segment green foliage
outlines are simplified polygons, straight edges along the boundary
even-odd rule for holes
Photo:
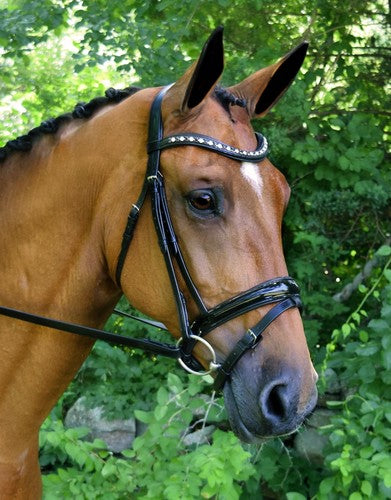
[[[1,20],[0,29],[0,45],[5,48],[4,53],[7,57],[20,57],[26,61],[25,53],[31,44],[39,43],[47,39],[51,30],[58,35],[61,34],[62,29],[67,16],[62,5],[58,2],[53,2],[50,0],[37,1],[33,0],[29,2],[0,2],[0,16]]]
[[[82,394],[86,399],[86,403],[96,406],[103,406],[107,418],[121,418],[135,410],[150,410],[154,404],[155,394],[160,388],[168,373],[175,373],[182,381],[187,380],[187,375],[176,362],[171,359],[147,354],[138,350],[114,347],[102,342],[97,342],[93,349],[93,354],[89,356],[81,368],[67,393],[64,403],[66,409]],[[167,343],[167,333],[113,315],[106,324],[106,328],[116,333],[139,338],[148,338]],[[122,298],[119,308],[132,314],[138,314]],[[98,383],[100,390],[96,391]]]
[[[327,364],[340,372],[342,381],[349,390],[345,400],[328,404],[334,408],[338,408],[339,412],[324,430],[329,436],[329,449],[326,458],[326,464],[330,470],[330,475],[321,482],[319,490],[322,498],[375,498],[379,499],[388,498],[391,494],[391,463],[390,452],[391,433],[390,429],[391,415],[391,276],[389,268],[391,260],[390,258],[376,284],[385,279],[387,283],[381,294],[382,304],[379,318],[372,319],[365,325],[367,314],[363,308],[370,294],[375,294],[375,287],[365,294],[365,298],[340,329],[333,332],[333,340],[327,347],[333,355]],[[383,247],[381,253],[391,253],[391,247]],[[344,346],[344,350],[335,350],[340,343]]]
[[[295,500],[306,498],[333,499],[388,498],[391,494],[388,473],[390,358],[390,271],[385,262],[389,259],[391,171],[388,161],[389,111],[385,108],[389,66],[386,34],[389,17],[385,0],[358,1],[254,0],[201,2],[194,0],[121,1],[49,0],[0,0],[0,115],[0,145],[45,119],[71,110],[76,102],[93,98],[109,86],[125,87],[138,81],[142,86],[166,84],[178,78],[196,56],[213,27],[225,25],[226,69],[222,83],[231,85],[275,60],[305,38],[310,41],[310,51],[296,82],[269,116],[253,124],[269,138],[273,163],[284,172],[293,190],[285,220],[284,237],[289,273],[300,281],[305,307],[303,316],[310,350],[319,372],[331,367],[342,380],[344,391],[340,402],[330,402],[337,415],[324,431],[329,440],[324,465],[311,465],[294,451],[291,438],[264,443],[260,448],[246,447],[244,452],[234,436],[227,432],[220,401],[210,407],[207,419],[197,423],[189,409],[207,404],[199,395],[201,387],[178,370],[172,361],[98,344],[41,432],[41,454],[46,498],[225,498],[274,496]],[[139,420],[148,420],[148,431],[136,440],[133,448],[120,456],[111,455],[102,443],[85,441],[86,430],[63,429],[62,420],[65,411],[82,393],[91,405],[104,406],[107,417],[122,417],[137,412]],[[186,449],[182,438],[190,429],[212,423],[218,428],[208,444]],[[375,255],[379,258],[371,273],[348,299],[339,303],[331,297],[352,281]],[[109,327],[129,335],[151,335],[150,331],[111,318]],[[210,387],[202,385],[203,392],[210,393]]]
[[[263,491],[300,500],[304,498],[334,499],[345,498],[373,498],[381,500],[390,495],[389,423],[391,419],[391,381],[390,376],[391,354],[391,274],[389,270],[391,247],[383,245],[378,253],[388,260],[369,288],[362,287],[363,298],[341,327],[333,332],[332,340],[326,347],[324,366],[336,370],[343,384],[345,397],[339,401],[329,401],[329,406],[337,411],[329,424],[322,429],[328,439],[323,466],[310,464],[291,447],[290,439],[268,441],[259,446],[241,446],[237,438],[225,430],[225,415],[221,400],[200,396],[211,390],[196,377],[184,378],[182,373],[158,376],[159,388],[155,386],[157,375],[146,377],[157,364],[153,358],[144,360],[144,384],[148,395],[139,406],[124,398],[119,408],[113,403],[122,392],[122,374],[116,379],[113,367],[127,370],[135,354],[109,347],[97,345],[89,361],[90,381],[83,369],[41,430],[40,442],[41,448],[40,460],[44,473],[44,498],[121,498],[128,496],[136,498],[188,499],[205,498],[262,498]],[[127,417],[130,411],[147,426],[146,432],[135,440],[131,449],[117,455],[108,452],[103,442],[98,439],[91,443],[83,440],[89,429],[64,429],[61,419],[64,408],[69,400],[95,386],[95,395],[89,394],[91,403],[104,404],[119,417]],[[217,426],[207,444],[185,446],[185,436],[190,432],[204,428],[208,425]],[[372,299],[378,303],[379,316],[368,321],[366,312]],[[106,385],[111,392],[111,398],[102,400]],[[129,388],[135,398],[132,388],[132,376],[128,376]],[[103,369],[103,354],[107,369]]]
[[[80,439],[88,434],[88,429],[64,429],[61,421],[49,417],[40,433],[41,465],[56,467],[56,471],[43,476],[45,499],[64,498],[103,498],[118,499],[130,495],[134,498],[196,499],[201,498],[238,499],[241,491],[240,483],[247,480],[254,472],[249,453],[244,451],[234,435],[217,429],[213,434],[211,444],[185,447],[183,440],[193,418],[192,410],[203,408],[209,419],[218,419],[221,413],[221,406],[212,399],[208,404],[199,394],[205,387],[195,378],[185,385],[177,375],[169,374],[165,386],[161,386],[157,394],[157,403],[153,411],[136,410],[135,414],[138,419],[148,425],[147,431],[135,440],[132,449],[123,451],[120,457],[107,451],[104,443],[97,439],[90,443]],[[202,428],[208,423],[206,417],[192,424]]]
[[[115,348],[100,342],[94,348],[94,354],[87,359],[78,374],[72,386],[74,395],[66,401],[68,406],[72,403],[79,393],[83,393],[86,397],[86,401],[105,408],[106,415],[112,418],[124,415],[125,413],[135,409],[145,410],[150,409],[152,404],[151,397],[159,388],[167,373],[177,371],[184,377],[179,368],[173,361],[166,358],[162,359],[154,357],[148,357],[138,351],[125,351],[119,348]],[[141,327],[141,330],[137,330],[138,335],[146,336],[145,329]],[[135,331],[130,327],[126,335],[132,335]],[[102,387],[97,394],[96,390],[98,383]]]

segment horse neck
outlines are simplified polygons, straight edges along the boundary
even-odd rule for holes
[[[137,196],[145,169],[145,162],[140,161],[139,155],[145,154],[145,133],[148,108],[143,105],[135,106],[128,99],[114,107],[105,109],[90,120],[71,123],[56,136],[48,136],[38,142],[31,153],[13,154],[0,170],[0,304],[34,313],[98,327],[105,322],[120,294],[108,270],[106,242],[110,236],[113,256],[118,256],[122,234],[130,204]],[[2,462],[12,463],[28,449],[41,423],[75,374],[92,347],[93,341],[70,334],[64,334],[0,316],[0,422],[0,490]]]
[[[0,281],[5,284],[0,291],[0,303],[42,314],[62,316],[68,319],[94,325],[103,323],[119,296],[119,291],[110,277],[106,260],[105,238],[107,221],[111,216],[118,221],[114,236],[117,249],[127,214],[109,204],[116,205],[115,196],[124,196],[127,211],[132,200],[136,198],[139,181],[144,167],[134,160],[136,148],[141,148],[138,129],[143,125],[140,119],[141,107],[136,115],[132,110],[132,103],[125,102],[105,108],[90,120],[74,121],[64,127],[56,137],[45,137],[35,144],[31,154],[17,153],[0,170],[0,232],[2,236],[0,244],[2,259],[0,263]]]

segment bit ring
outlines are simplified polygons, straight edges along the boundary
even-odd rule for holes
[[[211,344],[201,337],[197,335],[192,334],[188,337],[202,343],[206,347],[207,347],[210,352],[212,356],[212,360],[209,365],[209,370],[201,371],[196,371],[187,366],[181,358],[178,358],[178,362],[184,370],[185,370],[189,373],[200,376],[204,376],[209,374],[218,369],[221,365],[217,363],[216,354]],[[183,338],[180,338],[177,343],[177,347],[179,347],[183,341]]]

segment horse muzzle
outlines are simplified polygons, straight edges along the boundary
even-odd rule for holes
[[[256,443],[269,437],[287,435],[291,434],[298,428],[314,409],[317,399],[317,389],[314,381],[303,401],[301,393],[303,389],[300,384],[301,376],[292,369],[280,370],[277,377],[272,376],[267,368],[259,368],[257,380],[252,380],[249,384],[248,370],[243,370],[240,362],[224,385],[223,394],[230,424],[234,432],[243,442]]]

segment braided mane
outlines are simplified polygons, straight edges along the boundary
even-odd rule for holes
[[[72,113],[66,113],[54,118],[43,121],[38,127],[32,129],[26,134],[7,142],[4,147],[0,147],[0,163],[4,161],[12,152],[19,151],[30,151],[33,145],[37,139],[46,134],[53,134],[57,132],[61,125],[68,122],[73,119],[82,119],[89,118],[98,110],[106,105],[118,103],[137,92],[141,88],[135,87],[129,87],[121,90],[110,88],[105,91],[105,97],[97,97],[86,103],[81,102],[76,105]]]
[[[140,88],[132,86],[120,90],[112,88],[106,89],[104,97],[96,97],[87,103],[81,102],[75,105],[73,112],[60,115],[60,116],[43,121],[39,126],[32,129],[26,134],[7,142],[4,147],[0,147],[0,163],[4,162],[8,156],[14,152],[18,151],[29,152],[34,144],[43,135],[56,133],[62,124],[66,123],[73,119],[84,119],[89,118],[98,110],[106,105],[118,103],[140,90]],[[235,105],[242,107],[246,107],[246,101],[237,97],[222,87],[216,87],[214,91],[214,96],[226,111],[229,115],[229,107]]]

